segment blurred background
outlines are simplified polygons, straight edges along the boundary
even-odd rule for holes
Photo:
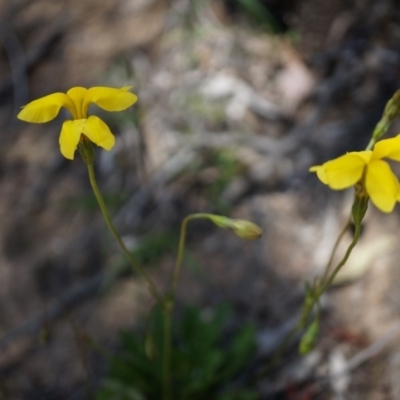
[[[264,234],[258,242],[246,242],[203,221],[189,224],[188,253],[177,296],[177,315],[186,303],[212,310],[223,301],[231,303],[236,326],[252,321],[257,329],[257,357],[262,365],[298,317],[305,283],[322,272],[334,243],[351,210],[352,192],[330,192],[307,168],[348,151],[364,149],[387,101],[400,86],[400,10],[395,0],[106,0],[1,0],[0,11],[0,399],[84,399],[88,372],[91,387],[98,387],[108,368],[102,357],[87,346],[79,349],[76,331],[85,332],[110,350],[118,348],[118,331],[135,327],[152,305],[145,282],[129,273],[129,267],[107,230],[90,188],[85,165],[78,155],[72,163],[60,156],[57,139],[65,114],[42,126],[17,121],[18,108],[36,98],[75,86],[130,86],[140,99],[132,109],[114,114],[91,108],[108,123],[118,140],[111,152],[96,151],[96,169],[101,190],[125,242],[148,269],[160,287],[166,287],[175,258],[180,222],[190,212],[209,212],[252,220],[262,227]],[[384,215],[370,205],[360,243],[333,288],[323,299],[323,315],[317,347],[303,359],[293,346],[272,380],[264,379],[259,386],[263,399],[400,399],[400,339],[399,206],[392,215]],[[343,371],[339,378],[321,382],[321,378]],[[352,238],[348,231],[339,255]],[[391,135],[398,133],[399,124],[390,130]]]

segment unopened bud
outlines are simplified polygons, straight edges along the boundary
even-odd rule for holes
[[[367,211],[369,198],[363,194],[360,195],[356,190],[354,200],[352,207],[352,216],[355,224],[357,225],[361,225],[363,219]]]
[[[385,107],[383,115],[391,122],[395,119],[400,115],[400,89],[396,91],[392,97],[387,103]]]
[[[90,141],[83,135],[82,134],[80,143],[78,144],[78,148],[84,162],[88,165],[92,165],[94,161],[94,152],[93,147]]]
[[[308,353],[314,348],[318,335],[319,329],[319,325],[318,316],[317,316],[308,328],[301,338],[299,345],[299,348],[300,354],[304,355]]]
[[[373,144],[377,141],[383,136],[385,135],[391,124],[394,120],[400,116],[400,88],[394,94],[390,100],[387,103],[384,109],[382,117],[376,126],[373,132],[372,136]]]
[[[259,239],[262,235],[262,231],[260,227],[255,224],[251,222],[246,220],[242,220],[238,219],[239,220],[233,220],[233,227],[232,229],[235,234],[242,238],[249,240],[254,240]]]
[[[259,239],[262,235],[262,231],[260,227],[254,223],[246,220],[238,219],[231,219],[223,216],[219,216],[210,214],[209,217],[216,225],[224,229],[229,229],[233,231],[236,235],[242,238],[249,240],[254,240]]]

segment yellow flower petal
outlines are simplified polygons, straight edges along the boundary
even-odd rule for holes
[[[66,94],[62,93],[54,93],[33,101],[24,106],[18,115],[17,118],[24,121],[34,123],[44,123],[50,121],[56,117],[60,111],[61,107],[65,107],[71,111],[73,106],[70,99]]]
[[[67,91],[67,95],[71,100],[74,106],[74,110],[75,114],[73,116],[74,119],[86,119],[87,117],[87,105],[85,109],[84,108],[84,99],[88,91],[88,89],[81,87],[74,87]]]
[[[101,119],[96,116],[91,116],[87,119],[83,129],[83,133],[93,142],[106,150],[110,150],[114,146],[115,142],[115,137],[111,132],[109,128]]]
[[[327,185],[328,183],[328,179],[325,172],[324,166],[313,166],[309,168],[309,172],[316,172],[318,177],[323,183]]]
[[[392,171],[389,165],[385,161],[379,160],[372,160],[367,168],[365,183],[366,190],[375,206],[382,211],[388,213],[392,211],[398,198],[399,198],[400,186],[397,178]]]
[[[59,138],[60,150],[63,156],[70,160],[74,160],[74,154],[78,144],[86,122],[85,118],[78,120],[68,120],[63,123],[61,133]]]
[[[320,172],[319,176],[321,180],[325,179],[328,186],[333,189],[338,190],[350,187],[356,184],[361,179],[366,163],[366,158],[368,158],[368,153],[362,152],[362,155],[356,152],[352,152],[327,162],[322,165],[324,172]]]
[[[374,147],[372,159],[381,159],[385,157],[398,161],[400,161],[400,135],[396,136],[397,137],[382,140],[377,142]]]
[[[94,103],[104,110],[109,111],[119,111],[124,110],[129,107],[133,105],[137,100],[137,96],[129,91],[130,87],[124,87],[120,89],[105,87],[94,87],[89,89],[85,99],[85,105],[89,105],[90,103]]]
[[[366,151],[352,152],[348,154],[356,154],[362,158],[365,162],[367,164],[369,163],[372,158],[373,152],[370,150],[364,150]]]

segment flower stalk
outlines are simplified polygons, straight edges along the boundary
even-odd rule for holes
[[[163,304],[163,297],[160,293],[153,281],[144,269],[140,265],[130,252],[126,247],[116,229],[110,217],[109,213],[97,184],[96,178],[95,176],[93,163],[86,163],[87,167],[91,186],[102,213],[104,219],[106,223],[109,230],[119,245],[121,249],[128,259],[135,271],[147,282],[150,291],[155,300],[161,304]]]
[[[222,216],[206,213],[197,213],[189,215],[184,218],[181,224],[179,242],[177,256],[175,266],[173,272],[169,290],[165,297],[165,301],[163,305],[164,321],[164,348],[163,371],[163,379],[165,399],[171,400],[171,384],[169,370],[170,372],[172,339],[171,330],[171,322],[174,305],[175,295],[183,261],[185,245],[187,233],[187,226],[189,221],[197,219],[208,219],[220,228],[232,230],[239,237],[250,240],[254,240],[260,238],[262,234],[261,229],[255,224],[249,221],[240,219],[233,219]]]
[[[388,213],[392,211],[395,205],[400,199],[400,184],[387,162],[381,159],[386,158],[400,162],[400,135],[390,139],[380,140],[387,131],[390,125],[400,114],[400,90],[398,90],[389,101],[385,108],[381,119],[376,126],[372,134],[371,139],[364,151],[348,153],[342,156],[318,166],[311,167],[309,172],[316,172],[319,179],[333,190],[339,190],[354,186],[355,194],[351,215],[336,241],[321,280],[316,280],[312,286],[307,289],[302,311],[298,324],[287,337],[292,338],[295,334],[305,329],[316,304],[318,308],[318,315],[303,335],[300,345],[300,350],[304,352],[311,349],[318,331],[319,300],[323,293],[330,288],[341,268],[345,265],[360,237],[362,222],[368,208],[368,204],[370,197],[373,204],[382,211]],[[349,226],[352,218],[355,225],[353,238],[342,259],[330,274],[330,268],[338,246]],[[285,348],[287,340],[283,342]]]

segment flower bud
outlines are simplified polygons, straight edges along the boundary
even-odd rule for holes
[[[317,338],[319,330],[319,325],[318,316],[316,316],[316,317],[309,327],[307,329],[301,338],[299,345],[299,350],[300,354],[304,355],[308,353],[314,348]]]
[[[385,135],[391,124],[394,120],[400,116],[400,88],[394,94],[390,100],[387,103],[383,112],[382,118],[380,120],[377,124],[374,130],[372,135],[372,139],[374,143],[380,139],[381,137]]]
[[[364,195],[358,195],[356,190],[353,204],[352,207],[352,214],[353,220],[356,225],[361,225],[363,219],[366,213],[368,207],[368,203],[369,197],[368,197]]]
[[[383,115],[390,123],[400,115],[400,89],[396,91],[392,97],[387,103],[385,107]]]
[[[90,141],[86,139],[85,139],[84,135],[82,135],[83,139],[82,141],[82,138],[78,146],[79,151],[84,162],[88,165],[92,165],[94,161],[94,152],[93,147]]]
[[[260,227],[250,221],[237,219],[238,220],[233,220],[233,227],[232,229],[235,234],[240,237],[249,240],[254,240],[259,239],[262,235],[262,231]]]
[[[254,223],[246,220],[238,219],[231,219],[223,216],[219,216],[210,214],[209,217],[216,225],[224,229],[229,229],[233,231],[236,235],[244,239],[250,240],[254,240],[259,239],[262,235],[262,231],[260,227]]]

